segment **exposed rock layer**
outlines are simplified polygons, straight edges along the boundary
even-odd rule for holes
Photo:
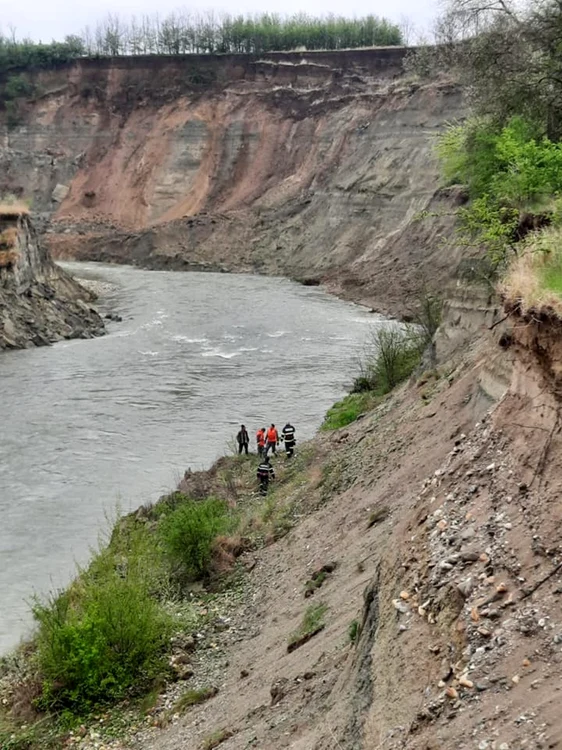
[[[22,125],[6,133],[0,156],[6,189],[33,196],[35,208],[55,217],[50,229],[50,245],[55,256],[131,262],[154,268],[192,268],[284,274],[299,279],[326,283],[338,294],[393,312],[404,312],[404,304],[423,283],[438,285],[452,274],[459,256],[445,245],[451,224],[451,198],[439,191],[438,169],[433,153],[434,137],[447,121],[463,115],[462,95],[449,81],[419,86],[400,75],[404,50],[366,50],[353,52],[267,55],[265,61],[245,56],[178,59],[144,58],[85,62],[38,76],[37,84],[44,94],[26,108]]]
[[[65,338],[91,337],[102,333],[104,327],[101,318],[91,306],[92,295],[52,262],[46,249],[41,245],[26,213],[8,208],[0,212],[0,332],[0,349],[19,348],[46,344]]]

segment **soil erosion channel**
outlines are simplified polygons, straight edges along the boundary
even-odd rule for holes
[[[43,349],[6,353],[0,357],[0,376],[3,387],[3,434],[0,451],[0,654],[16,643],[29,622],[29,596],[66,583],[74,570],[74,561],[85,562],[104,522],[104,512],[114,515],[117,502],[123,511],[156,499],[161,491],[172,488],[186,467],[201,468],[226,451],[240,421],[252,431],[272,421],[281,426],[288,418],[296,423],[299,439],[311,437],[329,406],[340,397],[371,326],[384,323],[363,308],[333,299],[317,288],[306,288],[285,280],[238,275],[159,272],[85,264],[67,264],[76,275],[96,277],[112,285],[100,299],[101,307],[123,315],[123,323],[110,323],[108,336],[85,341],[64,342]]]

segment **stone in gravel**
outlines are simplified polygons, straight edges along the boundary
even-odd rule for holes
[[[464,562],[474,562],[478,561],[480,557],[479,553],[472,550],[461,550],[460,555],[460,559]]]
[[[452,676],[453,672],[453,668],[448,659],[443,659],[441,665],[441,672],[440,679],[445,682]]]
[[[187,680],[193,676],[194,672],[190,665],[183,665],[179,664],[174,666],[174,670],[179,680]]]
[[[512,677],[512,681],[514,684],[518,684],[520,681],[520,677],[519,675],[515,675]]]
[[[473,607],[471,610],[471,620],[474,622],[479,622],[480,618],[479,612],[477,607]]]
[[[531,661],[527,658],[525,658],[522,663],[522,664],[524,667],[528,667],[531,665]]]
[[[465,676],[461,676],[459,680],[459,684],[463,687],[470,688],[470,689],[474,687],[474,683],[466,677]]]
[[[405,590],[400,593],[400,597],[401,599],[406,601],[410,598],[410,594],[406,591]]]
[[[445,692],[446,696],[450,699],[453,700],[457,700],[459,696],[458,691],[453,687],[448,687]]]
[[[248,677],[250,673],[249,672],[248,670],[244,669],[243,668],[240,672],[240,678],[243,679]]]
[[[393,599],[393,605],[397,611],[403,614],[405,614],[409,612],[409,608],[404,602],[399,599],[395,599],[394,601]]]
[[[271,701],[271,706],[275,705],[281,701],[285,695],[288,682],[288,678],[283,677],[276,680],[272,685],[270,689]]]
[[[468,576],[468,578],[461,582],[457,585],[457,589],[464,599],[468,598],[472,592],[474,587],[474,583],[472,578]]]
[[[483,637],[486,638],[490,638],[492,634],[491,631],[483,627],[479,627],[477,632]]]

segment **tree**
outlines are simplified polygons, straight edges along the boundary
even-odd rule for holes
[[[426,71],[432,73],[437,68],[454,69],[468,92],[474,111],[504,125],[514,116],[520,116],[537,124],[544,133],[556,140],[562,136],[562,58],[559,52],[562,41],[562,0],[529,0],[523,5],[506,0],[450,0],[445,12],[437,24],[433,65],[427,65],[427,50],[421,53],[420,60],[426,55]]]

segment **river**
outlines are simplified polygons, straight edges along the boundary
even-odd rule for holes
[[[119,313],[122,323],[109,322],[107,335],[98,339],[65,341],[51,347],[0,354],[0,380],[2,384],[2,436],[0,450],[0,654],[11,648],[30,628],[29,602],[34,592],[42,596],[68,582],[77,564],[86,562],[98,538],[120,507],[123,513],[155,498],[174,486],[187,467],[204,468],[230,448],[239,423],[245,423],[252,438],[257,427],[293,421],[299,440],[312,437],[328,407],[344,393],[371,326],[384,322],[362,308],[331,297],[318,288],[304,287],[286,280],[242,275],[158,272],[95,264],[64,264],[76,275],[108,282],[98,304],[102,311]]]

